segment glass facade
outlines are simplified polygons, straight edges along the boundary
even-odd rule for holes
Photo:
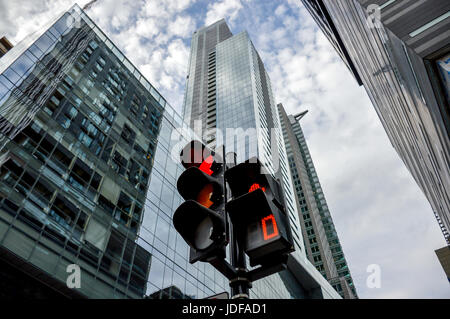
[[[290,169],[296,193],[298,210],[300,214],[303,236],[305,240],[305,250],[307,257],[324,278],[328,280],[343,298],[353,298],[357,297],[354,285],[329,209],[322,189],[299,121],[307,112],[303,112],[295,116],[287,115],[282,104],[278,104],[278,109],[280,116]]]
[[[216,48],[217,64],[217,136],[222,132],[223,142],[217,139],[217,143],[224,143],[227,152],[231,151],[237,153],[237,161],[242,162],[257,155],[267,171],[279,179],[285,193],[287,208],[297,250],[301,251],[303,246],[292,188],[292,184],[287,168],[287,160],[278,117],[276,111],[268,75],[257,52],[249,38],[247,32],[242,32],[218,44]],[[226,133],[230,129],[236,129],[236,134],[230,135]]]

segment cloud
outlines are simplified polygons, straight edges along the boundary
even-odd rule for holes
[[[231,0],[225,1],[214,2],[208,5],[208,10],[206,16],[205,23],[203,24],[207,25],[211,24],[223,18],[226,18],[227,22],[231,24],[238,16],[239,11],[242,9],[242,4],[240,0]]]
[[[55,15],[68,9],[71,5],[75,4],[76,0],[58,0],[54,1],[36,0],[32,1],[28,0],[18,0],[12,1],[4,0],[0,0],[0,26],[1,34],[6,36],[15,43],[31,33],[36,31],[51,19],[55,17]],[[79,1],[79,5],[83,5],[89,0]]]
[[[177,16],[175,20],[174,21],[169,23],[168,28],[168,32],[174,35],[174,36],[185,37],[190,37],[195,30],[195,23],[191,17],[189,16]]]
[[[101,3],[88,13],[124,52],[127,57],[134,63],[162,94],[175,109],[181,110],[183,95],[179,93],[184,89],[189,53],[189,38],[197,26],[194,18],[185,11],[196,2],[184,0],[178,1],[135,1],[131,4],[114,0],[107,4]],[[122,9],[127,5],[128,9]],[[104,6],[110,9],[104,10]]]

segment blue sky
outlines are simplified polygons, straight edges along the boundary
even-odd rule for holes
[[[198,28],[224,17],[234,34],[247,30],[269,73],[277,102],[282,102],[290,114],[308,109],[310,113],[302,119],[302,125],[340,240],[360,297],[365,298],[450,298],[450,288],[443,271],[433,251],[445,245],[429,204],[391,145],[363,87],[359,87],[312,19],[298,0],[279,1],[235,0],[222,1],[190,0],[169,1],[119,0],[100,0],[87,12],[125,54],[160,91],[175,109],[181,110],[189,55],[191,34]],[[76,1],[70,0],[0,0],[0,35],[4,34],[15,43]],[[367,268],[371,263],[381,266],[381,289],[366,287]],[[80,7],[89,1],[79,1]]]

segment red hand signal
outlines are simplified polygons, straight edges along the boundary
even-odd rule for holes
[[[212,175],[213,173],[213,171],[211,169],[211,167],[214,161],[214,159],[212,155],[211,155],[206,159],[205,159],[199,167],[200,170],[209,175]]]
[[[250,187],[249,192],[251,192],[256,191],[254,190],[261,188],[265,193],[265,187],[261,187],[259,184],[255,183]]]

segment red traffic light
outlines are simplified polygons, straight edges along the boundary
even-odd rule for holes
[[[229,169],[225,173],[225,178],[231,189],[233,197],[235,198],[259,189],[266,193],[271,200],[275,200],[280,204],[284,201],[277,181],[270,175],[261,173],[263,171],[261,162],[255,157],[243,163],[241,163]]]
[[[253,158],[245,162],[231,168],[225,172],[225,178],[232,191],[233,199],[226,204],[226,208],[233,226],[237,228],[242,237],[244,250],[249,257],[251,266],[259,264],[263,265],[269,263],[275,258],[292,252],[294,248],[292,236],[288,217],[285,212],[284,200],[280,184],[270,175],[262,174],[262,165],[257,158]]]
[[[214,162],[214,159],[212,155],[211,155],[203,161],[200,165],[199,168],[200,170],[208,175],[212,175],[213,174],[213,170],[212,172],[211,168]]]
[[[220,157],[199,141],[190,141],[183,149],[180,154],[181,163],[186,169],[179,177],[177,183],[177,188],[180,195],[187,201],[180,205],[174,213],[173,218],[174,227],[191,248],[190,257],[190,262],[205,261],[218,257],[225,258],[225,248],[228,238],[226,232],[227,223],[224,214],[224,188],[223,164]]]

